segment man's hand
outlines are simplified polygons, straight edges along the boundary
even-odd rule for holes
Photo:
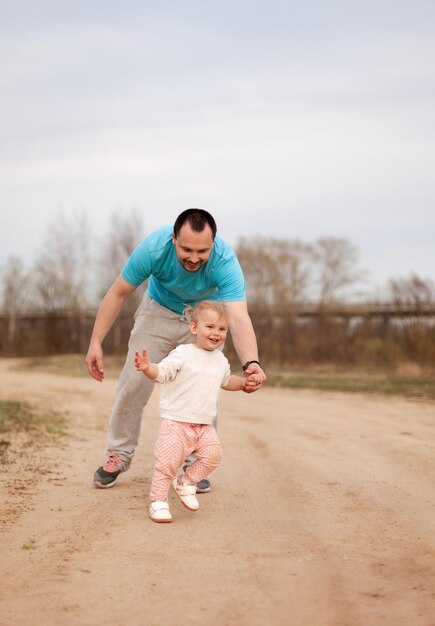
[[[100,382],[104,379],[103,358],[102,343],[107,334],[118,316],[125,301],[128,297],[136,288],[125,281],[120,274],[106,294],[98,310],[91,338],[88,352],[86,358],[87,369],[93,378]]]
[[[95,343],[90,345],[86,358],[86,363],[88,371],[93,378],[100,382],[102,382],[104,378],[103,355],[103,351],[100,344]]]
[[[147,352],[145,348],[142,351],[142,355],[138,352],[135,353],[135,364],[137,371],[140,371],[144,373],[148,370],[151,364],[148,358]]]
[[[258,390],[262,385],[266,379],[266,375],[259,365],[255,363],[251,363],[248,367],[245,372],[245,383],[241,389],[246,393],[252,393]]]
[[[261,376],[258,374],[252,374],[247,378],[245,378],[241,388],[244,392],[249,393],[250,393],[256,390],[261,386],[263,381]]]

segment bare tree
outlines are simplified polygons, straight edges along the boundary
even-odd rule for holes
[[[307,296],[310,274],[311,246],[296,240],[277,239],[258,236],[253,238],[240,238],[237,247],[237,254],[245,275],[250,294],[250,302],[263,309],[268,308],[274,309],[278,313],[283,313],[298,306]]]
[[[412,274],[407,278],[390,279],[388,289],[393,302],[398,308],[409,307],[414,309],[417,314],[425,306],[433,304],[435,300],[435,287],[432,281],[420,277],[416,274]]]
[[[63,310],[76,311],[84,310],[89,304],[87,293],[87,273],[90,262],[90,232],[86,217],[83,213],[67,218],[62,212],[49,224],[42,245],[36,258],[33,270],[33,298],[36,307],[48,312],[63,311]]]
[[[237,253],[246,278],[251,315],[260,341],[262,354],[267,358],[276,362],[286,362],[289,357],[289,351],[293,350],[298,340],[298,326],[296,317],[298,309],[307,296],[311,269],[311,247],[299,241],[257,236],[253,238],[242,238],[237,245]]]
[[[364,278],[365,273],[357,269],[358,255],[358,251],[349,241],[343,238],[323,237],[316,241],[313,248],[313,259],[316,266],[316,275],[317,299],[320,306],[327,306],[333,303],[338,297],[342,296],[345,289],[350,286],[360,281]]]
[[[7,341],[9,348],[12,352],[15,350],[16,336],[16,319],[19,312],[25,310],[27,303],[27,298],[26,285],[28,281],[28,275],[24,268],[22,261],[18,256],[12,256],[8,258],[5,267],[1,270],[2,284],[2,309],[8,313],[7,328]]]
[[[127,259],[133,250],[144,237],[144,229],[142,215],[134,208],[128,213],[122,216],[117,213],[112,213],[108,234],[100,244],[100,253],[98,258],[99,276],[99,283],[98,294],[101,299],[118,275]],[[132,311],[137,308],[139,301],[142,296],[145,286],[141,286],[128,300],[126,304],[127,310]]]
[[[2,309],[10,313],[25,310],[27,303],[27,296],[25,288],[28,280],[28,275],[24,268],[22,260],[16,256],[10,256],[7,261],[1,272],[2,282]]]
[[[45,314],[45,350],[49,353],[57,353],[64,344],[65,333],[68,337],[68,350],[79,352],[83,351],[86,344],[86,332],[84,312],[89,305],[87,285],[90,261],[90,233],[86,217],[83,212],[69,217],[62,213],[58,214],[48,226],[32,270],[32,295],[34,308],[42,310]]]

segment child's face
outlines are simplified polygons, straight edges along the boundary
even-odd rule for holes
[[[228,332],[228,324],[225,317],[210,309],[208,310],[202,311],[196,322],[191,322],[190,325],[191,331],[197,338],[196,344],[199,348],[210,351],[216,349],[224,343]]]

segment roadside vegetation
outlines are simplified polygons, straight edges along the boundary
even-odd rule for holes
[[[295,389],[306,389],[341,392],[390,395],[435,402],[435,377],[421,374],[404,375],[400,373],[390,372],[369,372],[362,370],[337,371],[329,373],[304,370],[305,371],[285,371],[273,369],[268,371],[268,385],[282,388]]]
[[[268,386],[395,395],[431,400],[435,399],[435,286],[432,280],[415,274],[404,277],[392,277],[381,290],[382,298],[375,301],[365,286],[369,277],[359,265],[359,251],[346,239],[328,236],[312,241],[289,239],[284,231],[281,239],[259,236],[241,238],[236,245],[237,254],[246,278],[249,310],[258,341],[260,358],[268,374]],[[16,367],[23,371],[43,371],[74,376],[88,376],[84,360],[96,313],[95,308],[133,249],[146,233],[140,215],[133,211],[121,217],[113,214],[103,239],[99,242],[92,239],[85,214],[72,216],[60,215],[49,225],[32,267],[26,268],[20,258],[10,258],[0,270],[0,356],[16,358]],[[108,379],[118,377],[133,323],[133,316],[144,290],[143,284],[131,297],[105,339],[105,374]],[[236,372],[241,370],[230,337],[224,350]],[[89,280],[89,267],[94,267],[93,284]]]
[[[435,401],[435,377],[432,373],[411,364],[394,369],[378,368],[342,367],[330,364],[321,366],[291,367],[278,366],[266,367],[268,377],[266,386],[293,389],[308,389],[339,392],[393,395],[430,401]],[[62,355],[47,357],[24,358],[16,361],[15,369],[24,372],[36,371],[71,376],[88,376],[83,355]],[[105,356],[104,365],[107,378],[118,378],[124,362],[124,356]],[[240,368],[238,361],[233,361],[232,366],[233,372]]]
[[[71,376],[76,377],[89,376],[85,362],[85,356],[82,354],[66,354],[68,355],[41,356],[17,359],[13,368],[15,371],[30,372],[43,372],[65,376]],[[125,358],[122,354],[113,356],[104,356],[104,364],[105,376],[109,378],[117,378],[121,371]]]
[[[11,462],[17,455],[21,455],[23,451],[36,445],[42,445],[53,444],[66,434],[66,423],[63,417],[54,413],[46,413],[38,412],[27,404],[16,401],[0,400],[0,465],[6,462]]]

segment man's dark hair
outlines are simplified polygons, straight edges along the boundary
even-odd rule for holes
[[[194,232],[202,232],[207,224],[208,224],[212,232],[213,240],[215,238],[217,230],[216,222],[210,213],[202,209],[195,208],[191,208],[182,212],[177,218],[174,224],[173,232],[175,238],[177,238],[183,225],[187,222]]]

